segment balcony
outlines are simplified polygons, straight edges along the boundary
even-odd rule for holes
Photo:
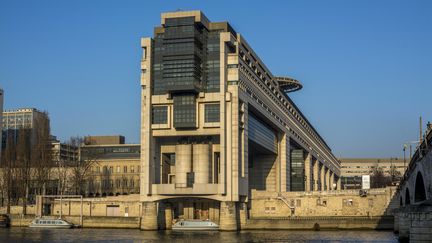
[[[219,194],[219,190],[220,184],[198,184],[194,183],[192,187],[175,187],[175,184],[153,184],[152,187],[152,193],[154,194],[165,195],[212,195]]]

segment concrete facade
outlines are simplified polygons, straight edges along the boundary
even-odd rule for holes
[[[86,144],[80,147],[81,154],[84,160],[89,161],[90,170],[87,181],[88,185],[88,189],[86,195],[93,197],[135,194],[139,194],[140,178],[140,172],[141,168],[140,161],[140,144],[124,144],[125,140],[123,136],[90,136],[85,138]]]
[[[289,89],[286,83],[293,79],[275,77],[239,33],[235,32],[227,22],[211,22],[199,11],[162,13],[160,27],[155,27],[155,38],[142,38],[143,57],[141,61],[141,202],[148,211],[144,219],[144,229],[158,229],[154,222],[159,216],[148,216],[156,212],[154,203],[171,206],[173,218],[211,219],[217,221],[223,230],[237,230],[241,224],[240,213],[250,209],[251,189],[272,192],[330,190],[336,189],[340,176],[340,164],[324,141],[285,92]],[[313,171],[319,165],[323,172],[319,178]],[[217,216],[211,210],[219,212]]]
[[[405,171],[409,161],[409,158],[408,160],[401,158],[340,158],[341,166],[341,181],[343,189],[361,189],[361,185],[362,175],[372,175],[374,170],[378,168],[382,169],[385,176],[389,176],[394,175],[396,180],[400,180]]]

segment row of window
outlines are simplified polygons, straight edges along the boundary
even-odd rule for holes
[[[103,166],[102,168],[102,172],[107,173],[132,173],[139,172],[140,170],[140,166],[136,166],[137,170],[135,172],[135,166],[133,165],[129,166],[122,166],[124,167],[119,166],[113,167],[115,166]],[[101,173],[101,168],[100,166],[96,166],[91,168],[91,172],[100,173]]]
[[[217,104],[205,104],[204,110],[204,118],[206,123],[220,122],[220,106],[217,102]],[[168,124],[168,106],[154,106],[152,109],[152,124]],[[195,109],[181,109],[181,112],[178,112],[177,117],[178,122],[186,122],[195,117]],[[192,105],[195,107],[195,104]]]

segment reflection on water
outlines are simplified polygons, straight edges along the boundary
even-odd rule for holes
[[[374,231],[370,230],[360,231],[287,231],[283,230],[273,231],[252,231],[230,232],[184,232],[162,231],[143,231],[131,229],[48,229],[26,228],[10,228],[8,229],[0,229],[0,242],[100,242],[189,242],[212,243],[221,242],[225,243],[232,242],[333,242],[398,242],[396,235],[388,231]]]

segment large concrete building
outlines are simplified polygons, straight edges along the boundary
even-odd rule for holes
[[[291,78],[274,76],[245,40],[243,36],[234,30],[228,22],[211,22],[199,11],[162,13],[160,26],[154,28],[154,37],[141,39],[143,54],[141,65],[141,194],[140,199],[143,203],[143,229],[153,229],[169,227],[172,218],[212,219],[219,223],[222,230],[237,230],[247,217],[253,190],[255,195],[260,192],[315,191],[340,189],[340,165],[329,147],[286,93],[301,88],[301,83]]]
[[[385,176],[392,176],[396,177],[395,180],[400,180],[405,171],[408,162],[402,158],[341,158],[341,179],[342,189],[361,189],[362,185],[362,175],[372,175],[374,171],[379,169],[383,172]]]

